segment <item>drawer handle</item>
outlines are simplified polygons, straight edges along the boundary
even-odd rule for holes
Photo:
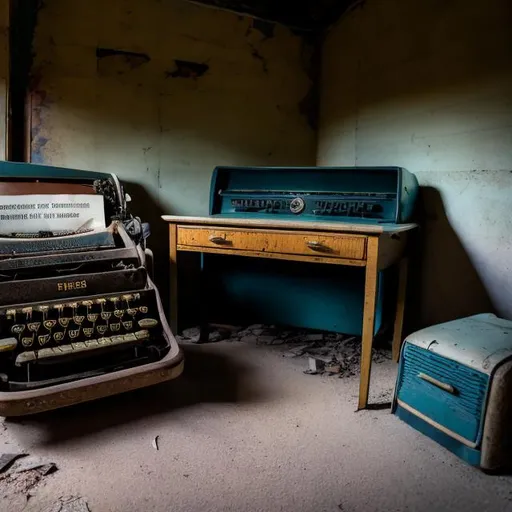
[[[456,389],[452,386],[436,379],[426,374],[419,372],[418,377],[434,385],[439,388],[452,394],[456,394]]]
[[[211,235],[209,238],[209,241],[213,243],[221,245],[224,244],[228,244],[229,242],[228,240],[222,237],[218,236]]]
[[[307,241],[306,244],[309,248],[316,251],[325,252],[332,252],[332,249],[318,241]]]

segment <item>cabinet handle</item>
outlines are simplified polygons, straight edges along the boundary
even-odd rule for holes
[[[452,394],[456,394],[456,389],[451,385],[445,383],[428,375],[421,372],[418,375],[418,377],[430,383],[439,388]]]
[[[316,251],[325,252],[332,252],[332,249],[318,241],[307,241],[306,244],[309,248]]]
[[[225,244],[230,243],[225,238],[218,236],[211,235],[210,237],[209,235],[209,241],[211,241],[213,243],[221,245],[221,244]]]

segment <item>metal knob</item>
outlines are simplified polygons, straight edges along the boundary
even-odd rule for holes
[[[321,252],[331,252],[331,249],[327,246],[318,241],[307,241],[306,244],[310,249]]]
[[[224,238],[219,236],[215,236],[213,235],[209,237],[209,241],[216,244],[220,244],[219,245],[228,243],[228,241]]]

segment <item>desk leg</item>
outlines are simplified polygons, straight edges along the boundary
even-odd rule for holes
[[[171,223],[169,226],[170,248],[170,323],[171,330],[174,335],[178,334],[177,330],[178,306],[177,302],[178,296],[178,285],[177,281],[178,279],[177,256],[177,225]]]
[[[368,237],[365,283],[365,294],[363,319],[362,342],[360,380],[359,399],[358,410],[363,409],[367,407],[368,403],[372,358],[372,348],[374,335],[375,317],[376,302],[378,275],[377,267],[378,261],[378,251],[379,237]]]
[[[402,258],[399,265],[399,277],[397,297],[396,316],[395,314],[394,330],[392,348],[392,357],[393,361],[398,362],[400,354],[401,345],[405,304],[407,279],[408,267],[408,258]]]
[[[208,296],[209,288],[208,284],[207,263],[208,259],[206,253],[201,253],[200,283],[199,313],[199,326],[200,330],[199,339],[199,343],[205,343],[209,341],[209,328],[207,312],[208,304]]]

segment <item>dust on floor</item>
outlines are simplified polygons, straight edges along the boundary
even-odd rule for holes
[[[286,357],[289,346],[222,341],[205,345],[183,344],[187,367],[182,377],[172,382],[115,397],[20,420],[5,420],[0,428],[0,454],[22,451],[54,461],[59,469],[33,486],[30,500],[18,494],[0,502],[1,512],[52,510],[56,501],[67,495],[83,496],[92,512],[171,511],[175,512],[240,511],[403,511],[499,511],[512,510],[511,477],[486,475],[471,467],[390,414],[389,408],[356,412],[359,376],[307,375],[307,356]],[[391,398],[397,366],[387,358],[373,365],[370,403],[386,402]]]

